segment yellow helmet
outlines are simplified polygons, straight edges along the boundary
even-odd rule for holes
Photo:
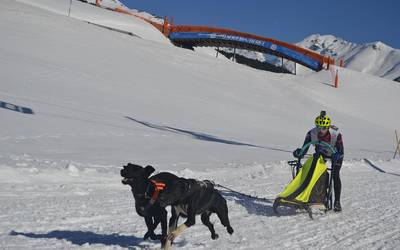
[[[315,121],[315,125],[318,127],[329,127],[331,123],[331,119],[326,115],[326,111],[321,111],[320,115],[317,117],[316,117]]]

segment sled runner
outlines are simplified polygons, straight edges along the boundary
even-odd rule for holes
[[[301,164],[301,158],[288,162],[292,169],[292,173],[293,179],[279,195],[275,200],[273,206],[274,213],[278,213],[278,207],[280,206],[293,207],[299,209],[305,209],[308,213],[311,219],[313,219],[312,213],[312,209],[317,209],[322,210],[325,212],[332,209],[332,175],[327,171],[332,170],[326,166],[326,162],[323,156],[319,151],[310,156],[302,166]],[[303,146],[300,156],[310,145],[320,145],[326,147],[334,153],[337,151],[329,144],[324,142],[311,142]]]

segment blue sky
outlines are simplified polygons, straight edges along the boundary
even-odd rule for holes
[[[279,1],[257,0],[242,1],[238,0],[204,0],[200,1],[186,0],[119,0],[131,8],[161,16],[173,17],[175,25],[201,25],[228,28],[244,32],[251,33],[292,43],[299,42],[309,35],[317,33],[322,34],[331,34],[356,43],[365,43],[377,41],[381,41],[392,47],[400,49],[400,0],[333,0],[329,1],[319,0],[283,0]]]

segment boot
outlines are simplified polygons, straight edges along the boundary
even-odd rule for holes
[[[341,206],[340,201],[335,201],[334,204],[334,211],[337,212],[341,212],[342,210]]]

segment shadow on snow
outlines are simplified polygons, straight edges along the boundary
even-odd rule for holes
[[[245,146],[257,148],[261,148],[270,150],[293,153],[290,151],[282,149],[270,147],[259,146],[251,144],[245,143],[219,138],[215,136],[207,134],[200,132],[196,132],[177,128],[149,123],[150,122],[141,121],[131,117],[127,116],[125,116],[125,118],[150,128],[169,132],[173,133],[186,135],[198,140],[227,144],[232,145]]]
[[[376,170],[382,173],[388,174],[400,177],[400,174],[395,173],[387,172],[384,170],[380,168],[374,164],[369,160],[365,158],[364,157],[364,161],[370,166]]]
[[[172,127],[158,125],[143,121],[138,120],[131,117],[126,116],[124,117],[128,119],[136,122],[143,125],[151,128],[175,133],[180,134],[187,135],[199,140],[209,141],[214,142],[228,144],[234,145],[247,146],[261,148],[260,146],[244,143],[228,140],[222,139],[215,136],[214,136],[199,132],[195,132],[187,130],[180,129]]]
[[[248,214],[254,214],[260,216],[274,217],[285,216],[291,216],[299,214],[299,212],[296,212],[296,209],[288,207],[279,207],[279,215],[273,211],[273,206],[274,199],[261,198],[255,197],[250,197],[237,192],[219,190],[220,193],[229,200],[231,200],[242,206],[246,209]]]
[[[60,230],[56,230],[46,233],[37,233],[23,232],[11,231],[9,235],[16,236],[20,235],[31,238],[38,239],[52,239],[65,240],[70,242],[73,244],[81,246],[85,244],[101,244],[109,246],[115,246],[115,245],[126,248],[133,247],[148,248],[148,246],[140,246],[144,239],[133,236],[128,236],[116,234],[99,234],[87,231],[78,231]]]

